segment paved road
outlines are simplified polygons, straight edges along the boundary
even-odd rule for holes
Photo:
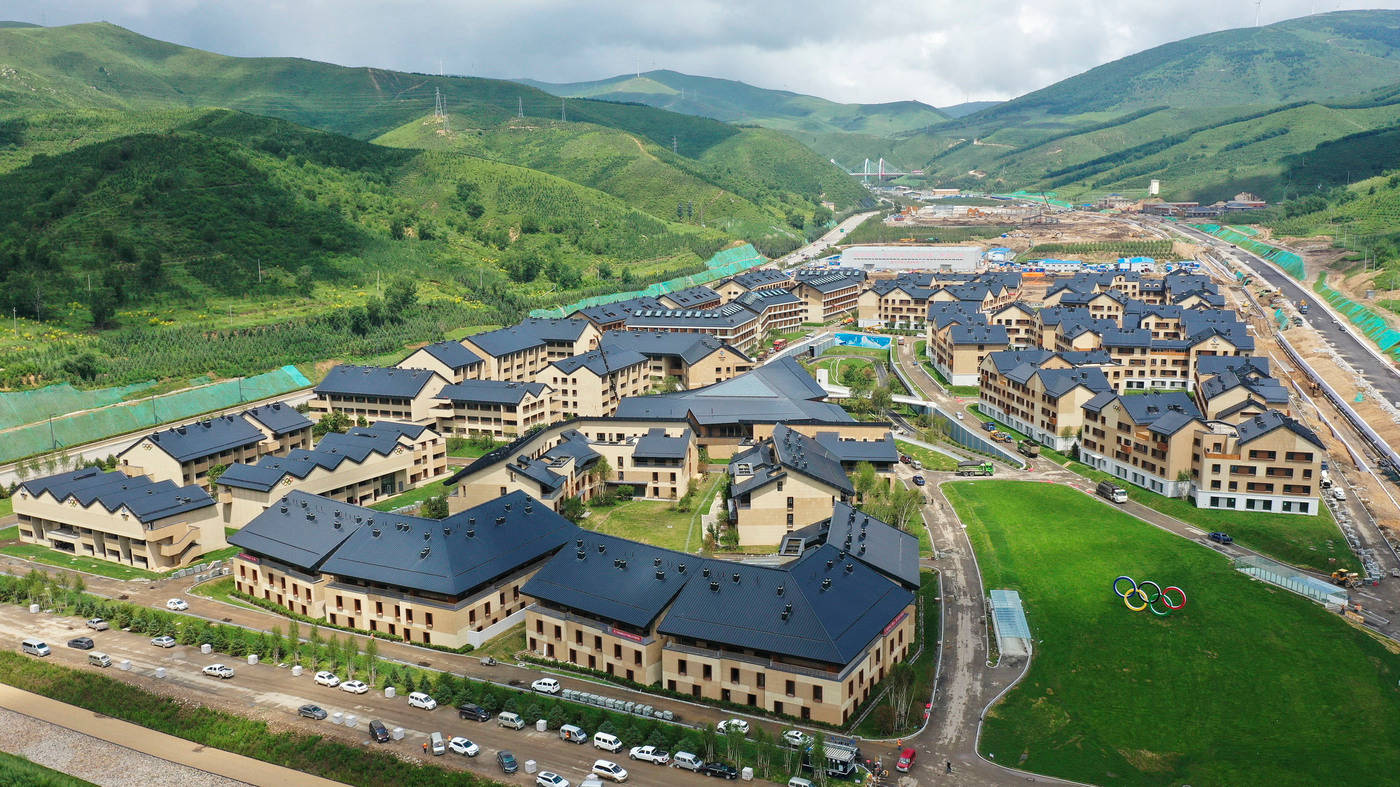
[[[839,245],[848,233],[871,216],[876,215],[879,211],[871,211],[850,216],[818,239],[775,261],[776,265],[781,268],[793,267],[804,263],[818,256],[831,246]]]

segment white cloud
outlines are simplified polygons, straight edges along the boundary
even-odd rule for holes
[[[581,81],[660,67],[855,102],[915,99],[938,105],[1013,97],[1133,52],[1192,35],[1254,24],[1254,4],[1195,0],[1166,3],[1144,0],[981,0],[807,0],[620,0],[584,2],[565,0],[23,0],[9,0],[0,16],[53,25],[105,19],[152,37],[227,54],[297,56],[345,64],[435,72],[440,61],[446,72],[505,78],[526,76],[549,81]],[[1367,7],[1400,8],[1400,0],[1363,0],[1319,5],[1312,0],[1270,0],[1261,19],[1266,23],[1319,11]]]

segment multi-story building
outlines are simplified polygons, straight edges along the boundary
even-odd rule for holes
[[[481,358],[463,346],[460,342],[449,340],[426,345],[414,351],[395,365],[400,369],[423,369],[433,371],[450,383],[460,383],[466,380],[480,379],[484,364]]]
[[[263,455],[281,455],[309,445],[312,422],[293,408],[279,403],[263,406],[235,415],[222,415],[153,433],[144,437],[117,455],[122,471],[130,475],[144,474],[155,480],[168,480],[181,485],[201,485],[206,483],[210,469],[235,463],[255,461]]]
[[[1105,353],[1099,358],[1078,356],[1072,362],[1046,350],[1035,349],[990,353],[980,367],[980,410],[1057,451],[1069,451],[1076,441],[1083,425],[1083,405],[1098,394],[1111,391],[1112,387],[1103,371],[1092,363],[1096,360],[1109,361]]]
[[[786,290],[792,286],[792,275],[788,272],[772,268],[756,268],[726,279],[712,288],[721,296],[723,303],[728,303],[735,300],[745,293],[774,289]]]
[[[1016,301],[992,310],[988,316],[988,323],[1005,328],[1011,348],[1025,348],[1039,346],[1038,324],[1035,310],[1022,302]]]
[[[310,411],[318,416],[338,411],[353,419],[363,418],[368,421],[387,420],[423,424],[434,424],[433,410],[436,396],[449,381],[430,369],[338,365],[330,370],[324,379],[313,389],[314,397],[310,403]]]
[[[537,376],[536,381],[551,387],[551,405],[556,420],[578,417],[598,417],[612,415],[623,397],[643,395],[650,386],[650,361],[646,356],[631,350],[611,350],[597,349],[584,354],[550,362]]]
[[[987,325],[985,316],[978,312],[976,320],[966,322],[950,321],[941,328],[930,318],[926,351],[931,363],[952,386],[970,386],[979,384],[979,368],[983,360],[991,353],[1007,350],[1011,343],[1006,328],[1000,325]]]
[[[563,549],[527,582],[524,592],[536,601],[526,609],[527,647],[539,657],[561,661],[703,698],[739,703],[808,720],[835,724],[844,723],[894,665],[908,657],[917,633],[913,592],[857,557],[826,543],[782,567],[770,568],[702,558],[586,531]]]
[[[1239,422],[1273,410],[1290,416],[1290,399],[1287,391],[1280,382],[1269,375],[1269,362],[1267,358],[1228,356],[1207,356],[1199,359],[1197,363],[1195,393],[1199,405],[1206,419]]]
[[[719,293],[704,284],[691,287],[658,296],[660,305],[654,308],[689,309],[709,309],[723,304],[724,300]]]
[[[795,276],[796,285],[792,292],[805,302],[807,309],[803,321],[810,323],[823,323],[831,320],[842,314],[855,311],[858,306],[860,293],[865,281],[865,271],[824,268],[798,270]]]
[[[522,493],[510,494],[437,521],[382,512],[295,491],[282,498],[228,540],[244,550],[234,561],[235,589],[329,624],[400,637],[409,642],[450,647],[477,646],[523,620],[528,599],[520,591],[539,568],[580,532],[575,525]]]
[[[582,308],[575,311],[568,317],[587,319],[601,332],[623,328],[627,317],[636,312],[647,309],[659,309],[668,308],[667,304],[657,298],[649,296],[640,296],[619,301]]]
[[[700,477],[699,452],[693,433],[682,423],[659,424],[618,419],[582,419],[550,427],[488,454],[457,473],[447,482],[457,490],[449,502],[452,507],[470,506],[518,490],[557,510],[563,499],[576,496],[587,501],[607,487],[631,486],[635,497],[676,501],[685,494],[692,479]],[[606,462],[609,472],[602,472],[600,462]]]
[[[534,382],[539,373],[551,362],[583,354],[597,348],[602,332],[586,318],[551,319],[529,318],[513,326],[472,335],[462,340],[463,345],[484,360],[482,379],[522,382]]]
[[[754,361],[737,348],[726,344],[713,336],[664,332],[618,330],[605,333],[599,347],[608,351],[633,351],[647,357],[650,363],[649,375],[653,383],[663,382],[668,378],[674,378],[682,389],[695,389],[727,380],[754,369]]]
[[[441,477],[447,473],[445,440],[427,426],[382,421],[367,427],[353,427],[344,434],[332,432],[324,436],[314,450],[298,449],[285,457],[267,455],[253,464],[232,464],[217,480],[219,511],[224,527],[242,527],[290,491],[296,490],[358,505],[370,505]]]
[[[732,301],[760,315],[759,335],[764,336],[771,333],[790,332],[799,329],[806,316],[808,308],[806,302],[795,294],[785,289],[767,288],[744,293]]]
[[[776,546],[789,533],[814,523],[829,515],[835,502],[849,500],[855,491],[841,461],[816,440],[780,424],[775,426],[771,437],[732,458],[728,469],[732,477],[729,506],[731,521],[736,529],[741,546]]]
[[[554,421],[555,411],[551,387],[542,383],[487,380],[473,380],[443,387],[436,395],[433,413],[438,432],[446,436],[470,436],[487,434],[500,439],[512,439],[538,426],[544,426]]]
[[[1198,431],[1206,428],[1200,413],[1190,396],[1183,392],[1151,393],[1123,396],[1113,392],[1104,392],[1084,403],[1084,424],[1080,444],[1080,459],[1092,467],[1167,497],[1185,497],[1190,492],[1194,440]]]
[[[1191,496],[1197,507],[1244,511],[1316,514],[1319,508],[1318,494],[1324,446],[1313,432],[1295,420],[1279,412],[1267,411],[1232,424],[1220,421],[1210,421],[1196,436],[1191,465],[1193,480]]]
[[[762,319],[759,314],[737,303],[726,303],[721,306],[705,310],[685,309],[645,310],[632,315],[627,320],[625,326],[628,330],[634,330],[699,334],[709,334],[723,342],[746,350],[761,338]]]
[[[180,486],[169,480],[152,481],[144,475],[130,476],[120,472],[83,469],[23,482],[14,494],[13,507],[18,519],[18,538],[25,543],[40,545],[62,553],[104,560],[146,570],[164,571],[190,564],[205,553],[225,547],[224,530],[212,498],[202,486]]]
[[[878,280],[858,296],[858,325],[862,327],[886,327],[898,329],[918,329],[923,327],[928,313],[929,299],[935,289],[931,286],[932,276],[909,274],[892,279]]]

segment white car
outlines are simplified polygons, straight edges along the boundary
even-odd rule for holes
[[[670,759],[669,753],[654,746],[638,746],[630,749],[629,754],[630,759],[650,762],[659,765],[664,765],[668,763]]]
[[[217,677],[221,679],[230,679],[234,677],[235,673],[233,669],[223,664],[214,664],[205,667],[202,671],[204,675],[208,676]]]
[[[476,757],[480,752],[479,746],[465,737],[457,736],[450,739],[448,745],[448,749],[463,756],[472,757]]]
[[[415,707],[430,711],[435,709],[437,705],[436,701],[425,693],[419,692],[411,692],[408,697],[408,702],[411,707]]]
[[[168,635],[163,635],[152,638],[150,641],[155,646],[166,648],[172,648],[177,644],[175,639]]]
[[[543,678],[534,681],[531,686],[534,691],[550,694],[558,694],[561,690],[561,686],[559,682],[552,678]]]
[[[318,671],[314,677],[314,683],[329,687],[335,687],[339,685],[340,681],[338,677],[329,671]]]
[[[1344,491],[1338,487],[1334,487],[1331,492],[1333,498],[1338,501],[1345,501],[1346,497]]]
[[[726,734],[732,731],[745,735],[749,733],[750,727],[748,722],[742,719],[736,718],[732,718],[719,722],[716,726],[716,731],[722,734]]]
[[[796,729],[790,729],[783,732],[781,735],[782,740],[788,745],[795,748],[805,748],[813,742],[813,737]]]
[[[340,684],[339,688],[346,692],[357,694],[364,694],[368,692],[369,688],[366,683],[356,680],[350,680]]]
[[[166,608],[173,611],[186,611],[189,607],[188,603],[182,599],[176,598],[171,598],[166,603]]]
[[[570,782],[563,777],[555,773],[548,771],[542,771],[537,774],[535,784],[539,787],[570,787]]]
[[[628,777],[627,771],[619,765],[610,761],[604,760],[596,760],[591,771],[602,778],[617,782],[624,782]]]

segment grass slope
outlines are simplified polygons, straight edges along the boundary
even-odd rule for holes
[[[668,70],[656,70],[639,74],[623,75],[601,80],[572,83],[548,83],[531,80],[519,81],[555,95],[636,102],[677,112],[735,122],[751,123],[780,130],[813,133],[861,133],[882,136],[922,128],[947,119],[948,115],[933,107],[916,101],[907,101],[876,104],[844,104],[788,91],[760,88],[738,81],[685,74]]]
[[[1027,482],[961,482],[943,487],[968,529],[987,588],[1011,588],[1020,592],[1037,645],[1027,677],[987,714],[980,750],[1001,764],[1098,784],[1318,784],[1341,772],[1358,781],[1387,781],[1400,765],[1400,657],[1316,604],[1233,571],[1221,556],[1134,520],[1085,495],[1065,487]],[[1109,588],[1120,573],[1182,587],[1189,596],[1186,608],[1164,619],[1129,611]]]

